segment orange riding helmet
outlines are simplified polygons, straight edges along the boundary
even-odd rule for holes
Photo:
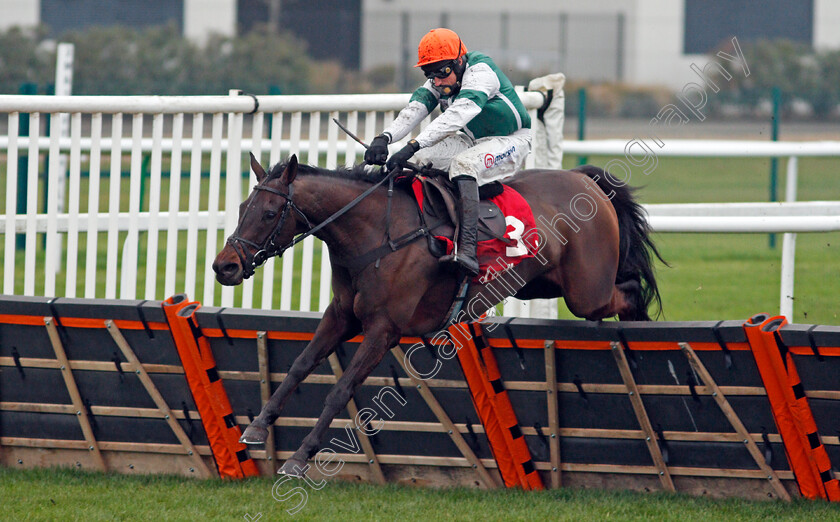
[[[454,60],[467,53],[467,49],[459,37],[454,31],[444,28],[439,28],[430,30],[421,40],[418,47],[418,61],[415,67],[419,67],[433,63],[448,60]]]

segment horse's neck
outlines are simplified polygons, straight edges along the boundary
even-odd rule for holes
[[[308,175],[299,177],[294,183],[296,187],[295,197],[296,203],[314,227],[323,222],[350,203],[370,185],[328,176]],[[338,219],[337,219],[315,234],[329,246],[331,251],[353,246],[357,241],[363,241],[370,234],[374,224],[367,205],[364,200]]]
[[[299,177],[294,183],[295,187],[294,199],[296,203],[304,212],[313,224],[319,223],[327,219],[346,205],[362,192],[364,188],[357,188],[355,183],[349,180],[344,180],[321,175],[307,175]]]

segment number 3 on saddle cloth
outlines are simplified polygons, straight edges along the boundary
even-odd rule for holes
[[[480,188],[477,256],[481,271],[472,281],[484,284],[494,279],[523,260],[534,256],[538,249],[538,236],[535,232],[535,221],[529,204],[515,189],[497,182]],[[457,196],[453,195],[454,186],[446,178],[417,176],[412,180],[411,189],[421,210],[421,216],[426,224],[444,222],[431,229],[430,250],[438,257],[451,253],[454,247],[453,239],[458,216],[456,209]]]

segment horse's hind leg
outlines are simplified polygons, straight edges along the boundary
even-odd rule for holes
[[[584,316],[586,319],[595,321],[610,317],[618,316],[619,320],[624,321],[632,320],[645,321],[649,321],[650,319],[645,310],[640,283],[634,279],[614,285],[610,299],[606,304],[588,313]]]
[[[344,409],[356,390],[379,363],[389,348],[397,343],[400,338],[393,328],[384,327],[378,328],[366,328],[364,340],[341,377],[326,397],[324,409],[311,432],[305,437],[300,447],[293,455],[281,468],[277,473],[295,476],[302,476],[305,470],[306,462],[311,456],[315,454],[334,418]],[[360,430],[352,430],[353,434]]]
[[[616,284],[616,292],[621,293],[625,305],[615,311],[621,321],[633,320],[638,321],[650,321],[651,319],[647,312],[643,295],[643,290],[641,284],[638,280],[633,279]]]
[[[295,360],[286,377],[264,406],[261,412],[246,429],[239,441],[248,444],[263,444],[267,439],[269,428],[277,418],[286,402],[298,385],[328,356],[335,350],[339,343],[354,336],[360,332],[360,326],[356,318],[342,312],[334,299],[326,310],[323,317],[316,330],[311,341]]]

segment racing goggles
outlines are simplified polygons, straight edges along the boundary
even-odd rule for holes
[[[447,78],[454,70],[454,60],[432,70],[423,69],[423,73],[427,79],[432,79],[436,78],[441,79]]]

